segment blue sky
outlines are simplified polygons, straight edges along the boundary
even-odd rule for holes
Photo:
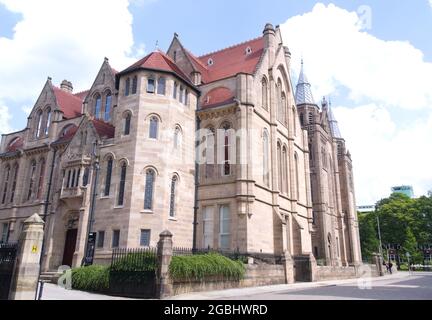
[[[429,168],[432,161],[432,63],[432,4],[430,0],[330,1],[276,0],[272,1],[146,0],[87,1],[49,0],[0,0],[0,133],[23,129],[34,103],[48,76],[58,85],[64,78],[73,81],[75,91],[87,89],[91,84],[105,56],[110,58],[112,66],[120,70],[154,49],[157,40],[160,49],[166,50],[176,31],[183,44],[197,56],[260,36],[266,22],[281,26],[284,43],[292,52],[292,75],[295,82],[299,69],[301,56],[305,61],[305,68],[318,102],[323,95],[331,97],[335,113],[353,157],[358,204],[370,204],[389,194],[391,185],[412,184],[418,196],[432,189],[432,172]]]

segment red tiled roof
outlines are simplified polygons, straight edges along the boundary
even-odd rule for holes
[[[97,132],[101,138],[114,138],[115,131],[115,127],[110,124],[98,119],[93,119],[92,122]]]
[[[231,103],[234,101],[234,96],[233,92],[229,89],[225,87],[218,87],[208,92],[202,101],[201,105],[201,109],[204,109],[208,108],[222,105],[226,104]]]
[[[146,56],[120,73],[126,73],[124,72],[132,71],[138,68],[145,68],[155,70],[160,70],[175,73],[185,81],[190,82],[189,78],[183,72],[175,63],[172,59],[162,52],[160,51],[155,51]]]
[[[82,100],[78,97],[57,87],[53,86],[53,89],[56,97],[57,103],[60,108],[63,112],[65,117],[69,119],[69,118],[73,118],[77,117],[81,115],[82,107]]]
[[[244,73],[253,74],[255,71],[263,53],[264,49],[264,41],[263,36],[225,49],[211,53],[205,55],[197,58],[188,51],[189,57],[194,65],[202,74],[202,79],[203,83],[208,83],[234,76],[239,73]],[[246,54],[246,50],[249,46],[252,51],[250,54]],[[213,60],[213,64],[209,66],[208,62],[210,58]]]
[[[88,94],[90,90],[87,90],[73,94],[75,96],[79,98],[83,101],[84,101]]]
[[[63,143],[71,141],[75,135],[78,130],[78,127],[75,125],[69,125],[71,126],[67,126],[67,130],[64,135],[59,138],[55,143]]]
[[[22,138],[20,137],[16,137],[18,138],[14,138],[8,145],[6,149],[6,152],[14,152],[16,151],[23,146],[24,142]]]

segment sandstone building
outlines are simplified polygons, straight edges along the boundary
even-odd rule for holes
[[[61,265],[81,265],[89,231],[97,233],[95,256],[96,262],[110,257],[112,248],[154,246],[161,231],[168,229],[173,233],[175,246],[222,249],[280,254],[286,252],[292,256],[318,260],[328,265],[347,265],[361,263],[351,158],[328,103],[323,101],[321,108],[315,102],[303,71],[295,90],[290,75],[290,51],[283,45],[280,29],[266,24],[262,37],[199,57],[186,50],[176,33],[167,52],[155,51],[121,72],[114,70],[106,58],[90,89],[84,92],[74,93],[72,84],[65,79],[58,88],[48,79],[28,119],[27,127],[22,131],[4,135],[1,142],[0,209],[2,241],[16,241],[23,221],[36,212],[46,218],[46,241],[43,269],[54,270]]]

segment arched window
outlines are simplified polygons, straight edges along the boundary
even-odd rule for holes
[[[173,88],[173,99],[177,99],[177,96],[178,86],[177,82],[175,82]]]
[[[113,158],[111,157],[109,157],[107,161],[106,177],[105,180],[104,196],[109,196],[110,194],[111,181],[113,164]]]
[[[82,186],[85,187],[88,185],[89,181],[90,170],[89,167],[86,167],[84,171]]]
[[[147,83],[147,93],[154,93],[155,91],[155,82],[154,78],[150,78],[152,77],[148,78]]]
[[[215,158],[215,132],[214,128],[207,128],[206,131],[206,136],[204,137],[205,141],[205,148],[203,156],[205,157],[205,174],[206,178],[210,178],[213,177],[214,172]]]
[[[158,79],[157,92],[157,93],[161,95],[165,95],[166,91],[166,79],[162,77]]]
[[[20,165],[16,164],[14,166],[13,174],[13,178],[11,191],[10,202],[11,204],[14,200],[15,193],[17,182],[18,176],[19,166]]]
[[[35,137],[38,138],[41,136],[42,125],[43,117],[43,112],[40,110],[37,114],[37,122],[36,133]]]
[[[263,180],[265,185],[268,186],[269,186],[269,139],[268,132],[265,128],[263,135]]]
[[[300,197],[299,182],[299,169],[298,156],[296,152],[294,156],[295,166],[295,179],[296,193],[296,197],[298,201]]]
[[[71,188],[74,188],[75,185],[76,171],[74,168],[72,175],[72,181],[70,185]]]
[[[125,96],[129,96],[130,92],[130,78],[127,78],[125,82]]]
[[[288,190],[288,174],[287,155],[287,150],[285,146],[283,146],[282,151],[282,193],[287,194]]]
[[[40,162],[39,176],[37,194],[37,199],[41,199],[42,195],[43,185],[44,180],[46,163],[45,164],[45,159],[41,159]]]
[[[282,120],[283,124],[287,125],[287,111],[286,100],[286,96],[284,92],[282,92],[281,99],[281,104]]]
[[[137,76],[134,76],[132,82],[132,94],[136,94],[137,92],[138,84],[138,80]]]
[[[262,83],[262,107],[266,110],[268,110],[268,86],[267,79],[264,77],[263,76]]]
[[[81,172],[81,168],[79,168],[77,172],[77,173],[75,184],[76,189],[79,185],[79,183]]]
[[[124,199],[125,189],[126,177],[127,165],[124,161],[121,166],[120,175],[120,179],[118,196],[117,203],[118,206],[123,206],[124,204]]]
[[[94,115],[96,119],[99,119],[101,115],[101,96],[99,95],[98,94],[95,98],[95,113]]]
[[[51,110],[49,107],[46,112],[46,116],[45,131],[45,135],[48,135],[49,134],[49,130],[51,122]]]
[[[171,218],[174,218],[176,214],[176,192],[178,179],[176,175],[174,175],[171,180],[170,202],[170,210],[169,214]]]
[[[280,121],[278,122],[283,122],[283,111],[282,92],[282,83],[280,79],[278,79],[277,86],[277,107],[278,105],[277,114],[277,119]]]
[[[304,126],[304,114],[302,113],[300,113],[300,122],[301,126]]]
[[[30,200],[34,191],[35,180],[36,170],[37,164],[35,160],[32,160],[31,162],[29,176],[29,185],[27,197],[27,201]]]
[[[85,131],[82,136],[82,146],[85,146],[87,143],[87,131]]]
[[[174,149],[178,149],[181,148],[182,138],[182,136],[181,129],[177,126],[174,131]]]
[[[185,87],[181,86],[180,87],[179,99],[180,103],[183,103],[184,101],[184,88]]]
[[[154,190],[155,174],[154,170],[150,169],[148,169],[146,173],[145,191],[144,204],[144,209],[147,210],[152,210],[153,206],[153,196]]]
[[[109,122],[111,119],[111,113],[112,97],[111,93],[109,93],[106,95],[104,117],[104,121]]]
[[[155,116],[154,116],[150,118],[149,133],[149,138],[152,139],[157,139],[158,137],[158,131],[159,121],[157,117]]]
[[[5,172],[4,179],[4,183],[2,200],[2,204],[5,204],[7,195],[8,187],[10,176],[10,172],[11,170],[9,165],[7,165],[4,172]]]
[[[124,134],[125,136],[130,134],[131,121],[131,117],[132,117],[130,113],[127,113],[124,122],[125,120],[124,125]]]
[[[230,130],[231,128],[229,124],[225,124],[223,127],[224,131],[224,152],[224,157],[223,162],[224,160],[223,169],[223,175],[227,176],[231,174],[231,163],[230,156],[231,143]]]
[[[309,124],[313,124],[314,122],[314,117],[312,112],[310,112],[308,116]]]
[[[71,174],[72,174],[71,170],[68,170],[68,175],[67,179],[66,188],[70,188],[71,184]]]
[[[278,174],[278,189],[281,193],[282,191],[282,186],[283,182],[282,175],[283,174],[282,167],[282,152],[280,143],[278,141],[277,148],[277,156]]]

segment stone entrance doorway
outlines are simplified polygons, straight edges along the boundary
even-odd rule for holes
[[[73,256],[75,251],[77,238],[78,230],[79,229],[71,229],[67,230],[65,243],[64,250],[62,265],[72,266],[73,260]]]

